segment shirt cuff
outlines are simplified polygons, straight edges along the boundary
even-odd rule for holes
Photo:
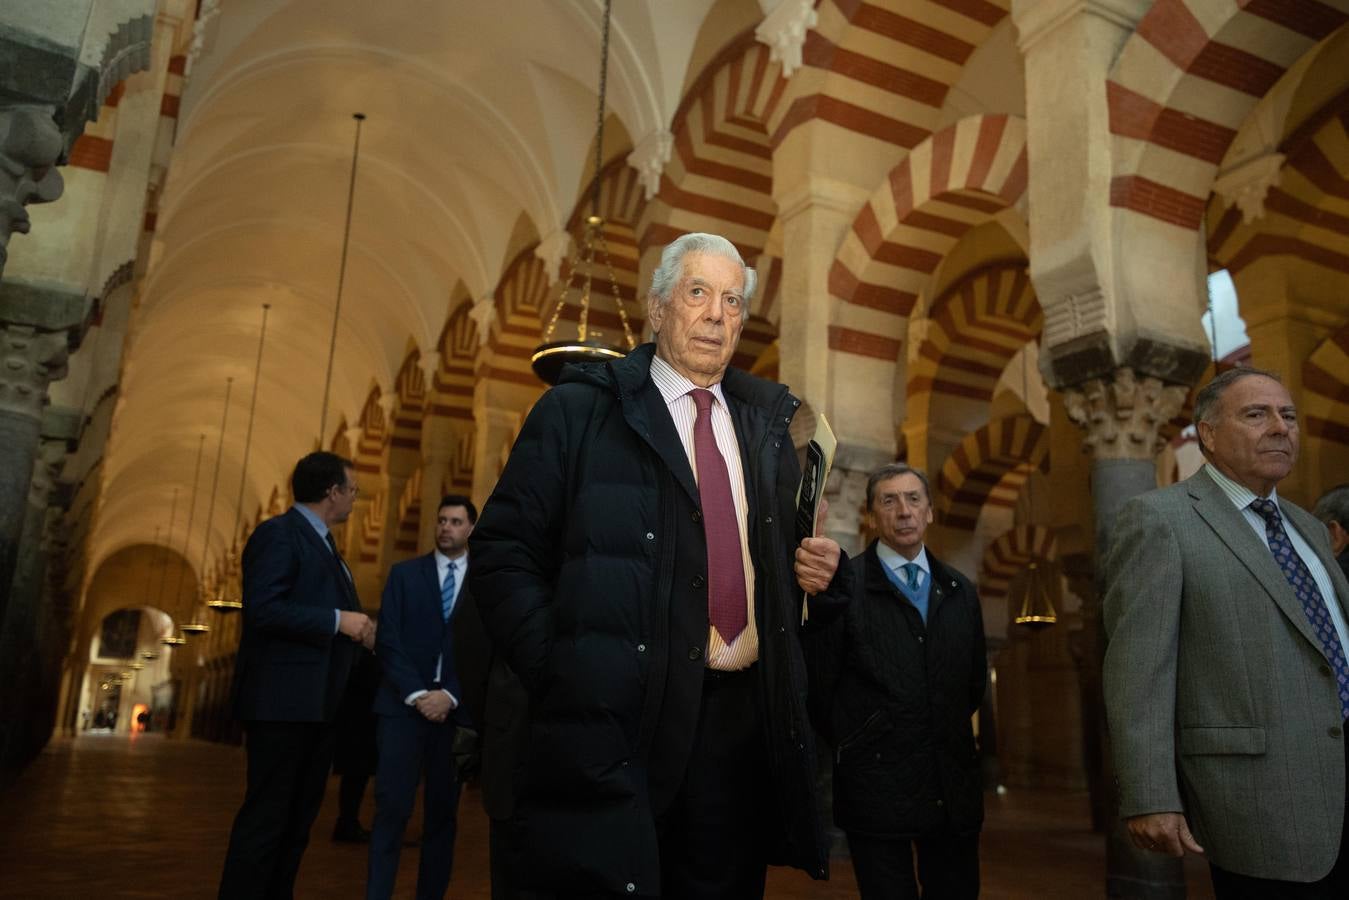
[[[341,617],[340,616],[341,611],[338,609],[334,609],[334,623],[333,634],[337,635],[340,630]]]
[[[450,709],[453,710],[459,706],[459,702],[457,698],[447,690],[442,687],[442,691],[450,699],[451,703]]]
[[[404,700],[405,705],[411,706],[415,705],[416,700],[428,694],[428,691],[424,690],[418,690],[409,694]]]

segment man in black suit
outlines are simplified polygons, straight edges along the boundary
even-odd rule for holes
[[[985,693],[987,671],[985,635],[979,598],[968,577],[937,559],[925,543],[925,532],[934,519],[927,475],[902,463],[889,463],[872,473],[867,483],[867,509],[879,537],[853,561],[854,593],[842,616],[815,630],[807,640],[812,711],[820,731],[834,751],[833,804],[835,822],[847,835],[861,898],[916,899],[920,896],[973,900],[980,892],[978,844],[983,815],[982,783],[972,721]]]
[[[290,898],[311,825],[319,809],[333,755],[335,734],[334,719],[343,695],[358,642],[372,647],[375,626],[360,608],[353,581],[329,530],[349,517],[358,490],[353,463],[329,452],[314,452],[298,461],[291,479],[295,504],[290,510],[259,525],[248,540],[242,557],[243,625],[234,678],[234,712],[246,729],[247,793],[233,825],[219,889],[219,898]]]
[[[1326,525],[1329,532],[1332,550],[1341,569],[1349,578],[1349,482],[1334,487],[1321,496],[1314,508],[1314,514]]]
[[[468,497],[453,494],[443,497],[438,510],[435,548],[432,553],[396,564],[390,571],[383,594],[376,651],[384,674],[374,708],[379,717],[374,826],[371,840],[366,897],[370,900],[388,900],[394,889],[405,827],[413,809],[418,782],[424,778],[424,822],[416,892],[417,900],[440,900],[445,894],[451,876],[459,787],[453,762],[453,742],[462,692],[455,663],[454,630],[468,604],[463,589],[467,574],[467,542],[478,514]]]

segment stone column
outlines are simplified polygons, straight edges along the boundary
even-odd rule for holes
[[[1064,407],[1070,419],[1085,431],[1085,444],[1093,458],[1091,480],[1095,514],[1096,590],[1084,597],[1081,612],[1083,626],[1080,650],[1084,745],[1095,824],[1107,827],[1107,893],[1109,897],[1184,898],[1186,891],[1182,861],[1135,849],[1117,815],[1118,799],[1113,782],[1101,679],[1105,642],[1102,619],[1103,561],[1110,545],[1112,526],[1127,499],[1157,487],[1155,456],[1159,449],[1159,428],[1180,412],[1188,392],[1186,386],[1166,385],[1155,377],[1140,377],[1130,368],[1119,368],[1108,378],[1095,378],[1063,390]]]

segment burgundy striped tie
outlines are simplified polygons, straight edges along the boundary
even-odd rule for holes
[[[747,625],[747,611],[741,539],[727,466],[715,440],[711,420],[711,411],[714,395],[706,389],[695,389],[689,392],[698,409],[694,427],[694,447],[708,558],[708,609],[710,622],[729,646]]]

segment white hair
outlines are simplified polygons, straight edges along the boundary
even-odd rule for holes
[[[685,256],[691,253],[703,253],[721,256],[732,260],[741,266],[744,276],[743,301],[747,310],[757,285],[757,272],[747,265],[734,245],[722,236],[705,233],[689,233],[677,238],[662,250],[660,263],[654,273],[649,296],[652,303],[664,304],[668,302],[683,273],[683,263]]]

